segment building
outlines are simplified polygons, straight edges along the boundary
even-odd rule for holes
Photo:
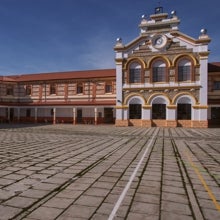
[[[0,120],[3,122],[38,122],[67,123],[83,123],[87,124],[110,123],[114,123],[115,92],[116,94],[115,69],[108,69],[106,70],[78,71],[70,72],[46,73],[25,75],[21,75],[5,77],[0,77]]]
[[[0,76],[0,121],[5,122],[32,122],[71,123],[75,124],[79,123],[88,124],[115,123],[116,126],[135,126],[150,127],[154,126],[165,127],[196,127],[203,128],[212,125],[220,125],[220,63],[208,63],[208,45],[211,41],[205,29],[201,30],[199,38],[195,39],[179,31],[178,26],[180,21],[174,10],[170,15],[164,13],[162,7],[157,7],[153,15],[147,18],[143,15],[140,25],[140,35],[130,43],[124,45],[121,39],[118,39],[114,48],[116,65],[116,69],[63,72],[8,76]]]
[[[144,15],[140,24],[140,35],[127,45],[123,44],[120,38],[115,46],[116,58],[116,84],[117,88],[116,123],[117,126],[128,126],[130,125],[152,127],[150,126],[169,127],[208,127],[208,121],[208,57],[209,53],[208,46],[210,39],[205,29],[201,30],[201,34],[197,40],[179,31],[178,26],[180,22],[174,10],[170,15],[163,13],[163,8],[159,7],[155,9],[155,14],[151,15],[148,20]]]
[[[208,114],[209,126],[216,126],[220,127],[220,62],[216,63],[209,63],[208,66],[208,106],[209,106],[208,110]]]

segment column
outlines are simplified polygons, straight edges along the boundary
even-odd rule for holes
[[[95,125],[97,125],[97,112],[98,114],[96,106],[94,110],[95,114]]]
[[[53,108],[53,124],[56,124],[56,108]]]
[[[167,122],[167,127],[177,127],[177,106],[175,105],[167,105],[167,114],[166,118]]]
[[[73,108],[73,123],[75,126],[76,122],[76,108]]]
[[[151,113],[151,105],[142,105],[142,127],[150,127],[152,126]]]

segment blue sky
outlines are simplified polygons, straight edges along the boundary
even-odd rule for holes
[[[124,44],[128,43],[139,35],[139,30],[138,26],[141,20],[141,16],[144,14],[148,17],[154,13],[154,8],[158,6],[159,0],[55,0],[0,0],[0,75],[22,74],[29,73],[52,72],[76,70],[99,69],[114,68],[114,53],[113,49],[117,37],[121,37]],[[219,7],[219,0],[201,0],[197,1],[189,0],[161,0],[160,5],[164,7],[164,12],[170,13],[172,10],[176,10],[181,22],[179,27],[180,31],[193,37],[198,38],[201,29],[206,28],[212,41],[209,46],[211,53],[209,58],[209,62],[220,61],[220,29],[218,23],[220,19]]]

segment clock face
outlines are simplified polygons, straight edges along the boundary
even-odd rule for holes
[[[166,44],[167,42],[167,37],[164,35],[155,35],[152,39],[152,44],[154,48],[159,49],[163,48]]]

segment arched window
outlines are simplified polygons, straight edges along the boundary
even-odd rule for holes
[[[152,82],[164,82],[168,81],[165,79],[167,78],[166,75],[166,65],[163,61],[159,60],[157,61],[153,64],[152,71]]]
[[[178,80],[176,81],[187,81],[191,80],[191,77],[192,73],[191,75],[192,70],[191,65],[191,61],[187,59],[182,59],[178,64]]]
[[[141,75],[141,65],[139,63],[135,62],[136,63],[132,63],[129,68],[129,83],[141,83],[142,80],[140,79],[142,78]]]

